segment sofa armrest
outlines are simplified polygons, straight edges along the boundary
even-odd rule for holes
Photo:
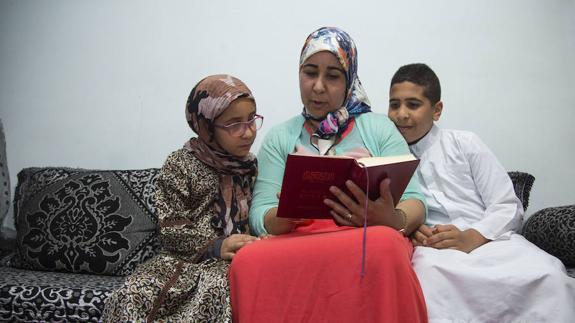
[[[530,241],[542,249],[560,259],[566,267],[571,267],[575,266],[575,205],[566,205],[568,206],[551,207],[540,210],[533,214],[524,224],[522,234]]]
[[[535,179],[535,177],[529,173],[516,171],[507,172],[512,181],[516,195],[522,203],[524,210],[526,210],[528,206],[530,193]]]
[[[16,233],[14,230],[4,227],[0,228],[0,265],[2,265],[2,259],[6,256],[16,251]]]

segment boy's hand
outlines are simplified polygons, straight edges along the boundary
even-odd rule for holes
[[[432,228],[424,224],[422,224],[413,234],[412,232],[411,238],[412,244],[415,246],[423,246],[425,240],[433,235],[433,233]]]
[[[454,249],[468,253],[480,246],[490,241],[474,229],[470,229],[463,231],[459,230],[456,226],[450,224],[448,225],[436,225],[433,229],[433,235],[423,240],[423,245],[439,249]]]
[[[248,244],[249,244],[258,239],[258,238],[250,235],[242,234],[232,234],[223,240],[220,251],[220,255],[221,259],[227,260],[231,260],[239,249]]]

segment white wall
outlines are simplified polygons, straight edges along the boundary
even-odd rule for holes
[[[160,167],[168,153],[180,147],[191,134],[184,119],[184,105],[190,90],[197,81],[208,74],[229,73],[238,76],[252,88],[266,122],[253,151],[258,149],[262,135],[272,126],[300,112],[297,69],[300,48],[307,35],[321,25],[342,26],[356,41],[359,54],[359,74],[376,112],[386,113],[389,81],[398,66],[414,62],[427,62],[438,74],[442,82],[445,107],[441,126],[473,130],[492,148],[507,169],[527,171],[536,176],[528,215],[544,207],[575,203],[572,187],[575,180],[575,129],[575,0],[462,1],[458,0],[414,1],[280,1],[114,1],[14,1],[0,0],[0,116],[6,128],[8,162],[14,187],[17,172],[27,166],[63,166],[106,169]]]

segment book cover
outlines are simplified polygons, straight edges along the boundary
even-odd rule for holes
[[[382,180],[390,177],[390,189],[396,206],[420,161],[410,154],[398,156],[380,157],[371,157],[356,159],[344,156],[315,156],[289,154],[287,160],[282,185],[277,214],[278,217],[292,218],[327,219],[332,218],[329,207],[322,202],[326,198],[337,200],[329,190],[330,185],[336,186],[353,198],[352,194],[347,190],[345,183],[348,179],[353,180],[365,193],[369,185],[369,198],[375,201],[379,196],[379,185]]]

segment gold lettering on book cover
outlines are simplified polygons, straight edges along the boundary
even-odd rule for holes
[[[312,171],[311,171],[305,171],[302,175],[302,181],[310,183],[322,183],[331,182],[335,180],[335,176],[336,176],[335,172]]]

